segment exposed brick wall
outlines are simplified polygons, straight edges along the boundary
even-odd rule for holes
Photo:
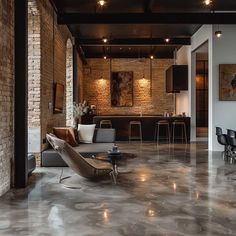
[[[66,90],[66,46],[68,38],[71,38],[71,34],[66,26],[62,25],[57,25],[57,20],[56,15],[49,1],[41,1],[41,135],[42,149],[48,146],[43,142],[46,137],[46,133],[51,131],[53,126],[66,126],[66,97],[64,97],[64,106],[63,113],[59,114],[53,114],[53,87],[56,82],[63,84]]]
[[[69,39],[67,40],[66,51],[66,125],[69,126],[73,126],[73,47],[71,39]]]
[[[11,162],[14,156],[14,135],[13,125],[14,119],[13,115],[14,109],[14,5],[14,0],[1,0],[0,7],[0,196],[9,190],[11,181]]]
[[[40,29],[40,17],[39,2],[36,0],[29,0],[28,3],[28,124],[29,128],[40,127],[40,85],[41,55]]]
[[[118,107],[120,108],[111,107],[110,88],[110,60],[98,59],[89,59],[88,61],[89,67],[84,69],[83,98],[89,102],[89,104],[96,104],[98,114],[162,114],[165,112],[174,112],[174,104],[173,95],[165,93],[165,70],[174,63],[172,59],[154,59],[152,62],[152,84],[150,80],[150,59],[144,59],[140,60],[136,59],[112,59],[112,63],[111,65],[112,71],[133,71],[134,75],[133,80],[133,107]],[[145,80],[142,79],[144,74]],[[102,75],[103,79],[100,79]]]
[[[78,100],[81,101],[83,100],[83,88],[84,72],[84,66],[78,54],[77,55],[77,66],[78,82]]]

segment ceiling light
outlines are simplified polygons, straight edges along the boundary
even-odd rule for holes
[[[212,0],[204,0],[204,4],[207,6],[209,6],[212,2]]]
[[[106,1],[104,0],[99,0],[98,3],[102,8],[106,3]]]
[[[102,41],[104,42],[102,43],[107,43],[108,41],[109,40],[105,37],[103,37]]]
[[[107,56],[103,56],[103,59],[106,60],[107,58]]]
[[[215,33],[216,37],[219,38],[222,36],[222,31],[221,30],[217,30]]]
[[[168,43],[170,42],[170,38],[165,38],[165,42]]]
[[[154,56],[152,55],[151,54],[150,59],[154,59]]]

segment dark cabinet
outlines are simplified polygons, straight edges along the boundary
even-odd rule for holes
[[[174,65],[167,69],[166,74],[166,92],[169,93],[177,93],[181,91],[188,90],[188,66],[186,65]]]

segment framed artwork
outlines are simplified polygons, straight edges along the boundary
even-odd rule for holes
[[[133,72],[129,71],[122,71],[120,72],[112,72],[111,75],[111,105],[114,107],[132,107],[133,105]]]
[[[220,64],[219,67],[219,95],[220,101],[236,101],[236,64]]]
[[[57,83],[55,84],[54,95],[54,107],[53,112],[56,113],[61,113],[63,112],[64,96],[64,85],[59,83]]]

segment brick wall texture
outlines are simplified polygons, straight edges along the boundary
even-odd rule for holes
[[[66,55],[66,125],[69,126],[73,126],[73,47],[71,39],[69,39],[67,40]]]
[[[84,69],[83,98],[89,102],[89,104],[93,104],[97,106],[97,114],[123,114],[121,115],[129,114],[162,114],[165,112],[174,112],[174,102],[173,95],[165,93],[165,70],[174,63],[172,59],[156,59],[152,60],[152,80],[150,80],[150,76],[151,72],[150,67],[150,59],[111,59],[113,61],[101,59],[88,59],[88,67]],[[133,71],[133,107],[111,107],[110,86],[110,67],[112,71]],[[145,79],[142,79],[144,74]]]
[[[73,42],[71,33],[65,25],[57,25],[57,18],[53,8],[49,0],[29,0],[29,52],[29,127],[36,128],[40,128],[41,146],[41,150],[45,149],[48,145],[45,143],[46,133],[52,131],[52,127],[57,126],[66,126],[71,118],[71,116],[67,115],[68,108],[71,111],[73,90],[72,89],[73,78],[72,61],[73,56],[72,49],[72,44],[66,44],[69,42]],[[54,86],[56,82],[64,85],[65,91],[63,113],[57,114],[53,114],[54,92]],[[69,103],[71,103],[70,108]]]
[[[28,124],[29,128],[36,128],[40,127],[40,83],[41,75],[40,77],[41,63],[41,56],[40,25],[40,13],[39,2],[35,0],[28,0]]]
[[[0,196],[9,190],[11,181],[11,163],[13,159],[14,153],[14,143],[13,126],[14,120],[13,116],[14,110],[14,44],[14,21],[13,23],[14,15],[13,0],[1,0],[0,5]]]

